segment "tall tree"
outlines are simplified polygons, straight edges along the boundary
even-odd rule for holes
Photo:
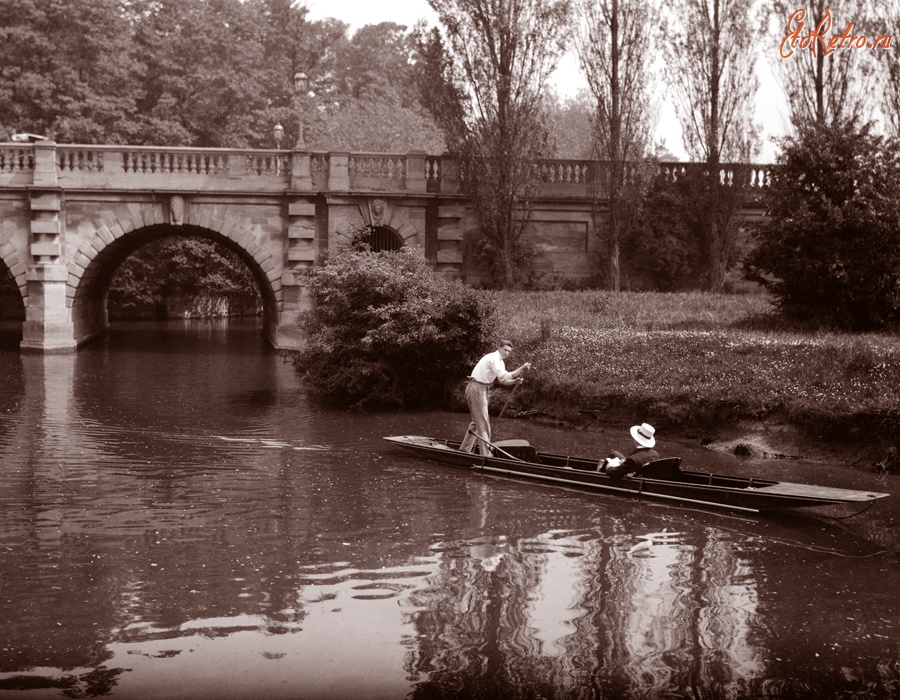
[[[144,4],[136,28],[135,44],[146,65],[142,91],[138,105],[141,113],[146,116],[146,141],[175,145],[242,147],[253,145],[248,116],[255,110],[262,109],[269,98],[264,72],[264,23],[260,22],[255,6],[232,0],[137,0]]]
[[[0,0],[0,126],[5,132],[24,131],[43,134],[62,142],[97,143],[121,143],[129,141],[135,112],[134,90],[136,70],[131,51],[131,28],[121,0]]]
[[[562,98],[551,91],[546,95],[545,104],[548,114],[551,145],[550,158],[588,160],[593,157],[591,144],[592,136],[593,101],[586,89],[580,89],[576,94]]]
[[[578,49],[581,65],[594,100],[593,141],[595,157],[604,164],[594,178],[594,224],[599,236],[604,233],[609,266],[607,277],[609,288],[618,291],[620,287],[620,243],[634,224],[634,213],[649,179],[640,177],[643,169],[633,166],[647,154],[657,114],[652,95],[654,86],[652,41],[658,28],[659,13],[655,4],[640,0],[579,0],[580,29]],[[609,210],[604,223],[600,202],[605,202]]]
[[[431,116],[421,104],[419,92],[416,88],[416,45],[412,35],[405,26],[391,23],[362,26],[335,54],[332,75],[332,88],[319,111],[324,117],[319,128],[323,142],[329,149],[402,153],[415,150],[439,153],[445,150],[443,136]]]
[[[757,44],[764,28],[752,4],[739,0],[674,0],[669,7],[671,25],[666,53],[676,112],[680,120],[686,149],[691,157],[704,163],[706,174],[706,187],[701,205],[704,217],[707,288],[712,291],[721,291],[733,251],[737,229],[735,217],[741,195],[740,177],[730,183],[722,165],[730,162],[747,162],[758,147],[758,130],[751,119],[758,82],[754,70]]]
[[[423,43],[423,60],[431,63],[424,94],[451,151],[459,161],[462,179],[472,196],[482,235],[483,251],[492,264],[496,281],[505,288],[515,285],[522,260],[521,236],[529,220],[530,198],[539,180],[534,161],[547,154],[549,139],[540,96],[563,51],[569,25],[570,7],[568,0],[428,0],[443,27],[444,40],[435,31]]]
[[[342,96],[322,108],[324,118],[318,128],[318,138],[331,150],[382,152],[402,154],[412,151],[424,151],[430,153],[442,153],[445,149],[443,135],[428,112],[418,104],[406,104],[406,97],[400,89],[384,86],[376,92],[365,91],[361,97]]]
[[[796,127],[810,121],[818,124],[868,121],[875,103],[872,97],[875,68],[871,51],[854,47],[831,50],[826,43],[841,36],[848,24],[853,26],[852,35],[864,34],[871,20],[869,0],[810,0],[805,8],[792,1],[772,0],[771,9],[777,18],[775,22],[779,47],[778,57],[770,59],[775,61],[776,73],[786,94],[792,123]],[[823,37],[825,41],[812,40],[806,48],[801,48],[800,37],[809,37],[811,31]]]
[[[336,75],[342,93],[355,98],[361,97],[366,93],[378,92],[410,86],[413,69],[412,61],[415,49],[414,41],[406,26],[390,22],[363,26],[355,32],[337,58]],[[404,95],[409,99],[415,100],[418,96],[414,90],[408,90]]]
[[[893,137],[900,138],[900,57],[896,43],[898,37],[890,36],[891,44],[886,49],[876,53],[878,74],[882,85],[880,105],[886,129]],[[888,0],[882,11],[882,19],[885,27],[900,27],[900,0]]]

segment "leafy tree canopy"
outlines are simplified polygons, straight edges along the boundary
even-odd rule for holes
[[[592,146],[592,134],[593,106],[587,90],[580,90],[577,94],[563,99],[551,92],[545,101],[545,106],[548,116],[548,123],[551,146],[550,156],[555,158],[589,160],[593,157]]]
[[[348,37],[348,25],[333,19],[309,22],[306,7],[295,0],[0,0],[0,141],[18,130],[42,134],[64,143],[94,143],[210,147],[274,147],[273,126],[283,124],[288,148],[296,141],[301,117],[310,148],[357,148],[375,151],[442,150],[443,140],[421,106],[413,77],[416,59],[411,33],[404,26],[388,23],[367,26]],[[307,94],[295,94],[293,76],[303,70],[312,82]],[[360,137],[352,138],[353,126],[359,127]]]
[[[757,227],[758,246],[747,267],[749,277],[773,291],[785,313],[796,318],[860,330],[895,326],[900,320],[900,149],[898,143],[873,134],[869,126],[860,128],[847,122],[838,125],[809,123],[802,125],[797,136],[785,140],[784,150],[771,180],[769,220]]]
[[[53,135],[60,140],[118,143],[130,140],[136,114],[135,96],[132,83],[138,67],[134,60],[129,22],[121,0],[0,0],[0,125],[6,132],[23,131]]]

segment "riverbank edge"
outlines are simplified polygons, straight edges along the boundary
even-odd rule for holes
[[[656,400],[630,401],[617,396],[599,397],[587,407],[571,403],[570,398],[556,402],[544,392],[523,390],[510,401],[505,417],[585,431],[601,427],[618,428],[644,422],[653,424],[660,435],[667,434],[676,441],[700,446],[714,451],[746,457],[786,460],[803,459],[847,466],[877,473],[900,474],[900,459],[898,455],[898,435],[882,428],[896,421],[896,416],[883,416],[860,413],[830,413],[826,416],[789,416],[776,412],[762,416],[740,411],[736,406],[708,401],[701,407],[685,404],[674,409],[670,404]],[[467,410],[463,402],[459,409]]]

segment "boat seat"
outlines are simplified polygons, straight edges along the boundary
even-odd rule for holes
[[[658,459],[648,462],[644,467],[639,476],[646,478],[669,480],[679,480],[681,475],[680,464],[683,459],[676,457]]]
[[[501,457],[506,457],[507,455],[512,458],[528,462],[537,462],[537,450],[526,440],[510,439],[498,441],[493,446],[500,449],[492,449],[494,456]]]

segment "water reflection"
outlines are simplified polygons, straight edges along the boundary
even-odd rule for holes
[[[228,698],[404,698],[836,697],[849,693],[885,698],[898,682],[898,603],[892,589],[900,572],[896,554],[846,528],[807,521],[741,519],[471,475],[397,454],[380,436],[414,431],[450,435],[464,420],[454,413],[377,415],[317,410],[305,400],[293,369],[266,351],[254,329],[175,326],[159,338],[156,328],[138,328],[73,356],[44,358],[0,352],[0,631],[0,692],[11,697]],[[529,437],[541,444],[572,439],[563,432],[529,426]]]
[[[412,594],[413,603],[423,611],[415,616],[416,629],[431,644],[412,661],[411,671],[428,679],[416,691],[423,697],[531,697],[536,693],[552,698],[589,689],[605,697],[664,697],[702,687],[713,697],[745,697],[754,680],[765,678],[765,653],[752,639],[760,633],[755,616],[756,586],[748,566],[735,554],[733,543],[696,533],[680,542],[673,539],[654,545],[648,556],[633,557],[633,537],[611,530],[606,537],[557,530],[511,542],[461,542],[453,549],[441,543],[438,571],[429,577],[429,587]]]

